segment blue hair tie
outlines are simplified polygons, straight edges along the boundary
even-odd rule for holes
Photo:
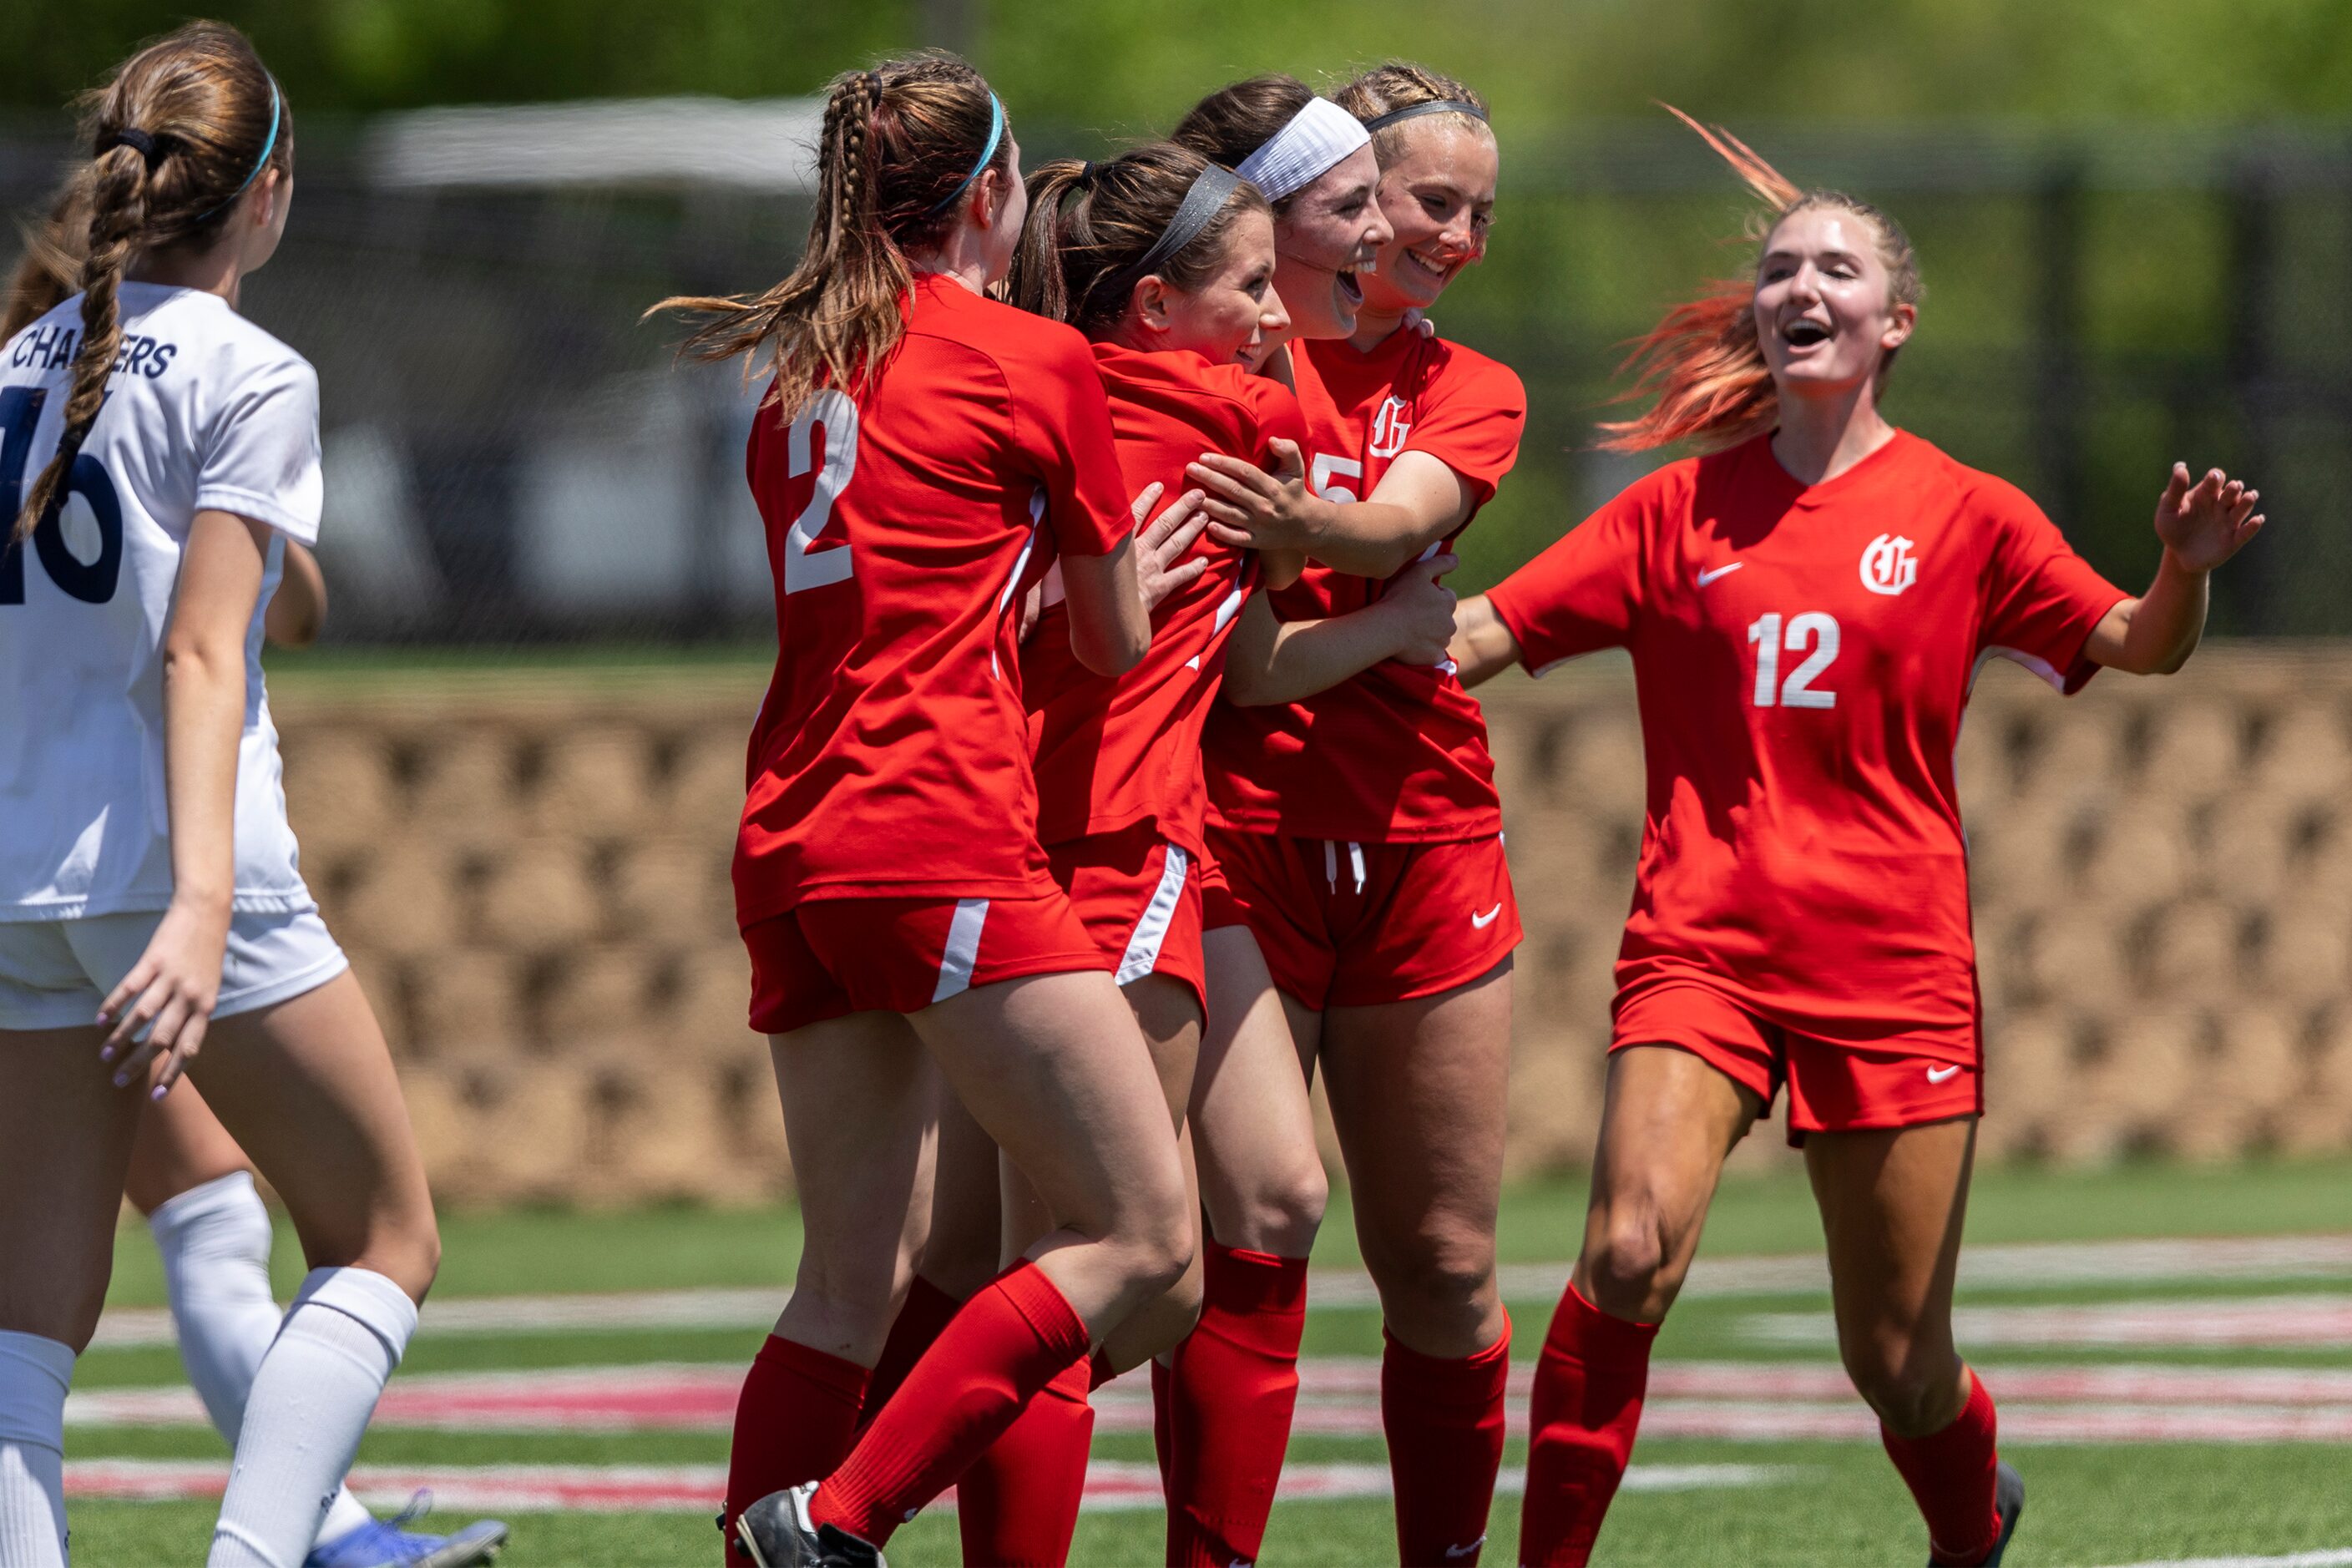
[[[269,77],[271,105],[269,129],[261,152],[253,168],[228,198],[199,216],[195,221],[201,223],[226,208],[239,199],[268,163],[278,138],[281,115],[281,102],[278,89],[273,77]]]
[[[935,217],[951,207],[992,162],[1002,139],[1004,128],[1004,116],[1001,100],[991,92],[992,121],[990,131],[982,153],[970,172],[948,195],[938,203],[925,215],[927,218]]]

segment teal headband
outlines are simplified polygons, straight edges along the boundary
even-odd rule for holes
[[[241,196],[268,164],[274,151],[282,116],[279,91],[273,77],[269,77],[271,109],[269,129],[261,152],[252,169],[229,197],[194,220],[201,223],[231,205]]]
[[[971,170],[952,191],[928,212],[925,217],[935,217],[949,209],[958,200],[992,162],[1002,140],[1004,128],[1004,115],[1001,100],[991,92],[992,121],[990,131],[982,153]]]

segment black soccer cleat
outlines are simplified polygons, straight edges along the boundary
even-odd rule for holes
[[[2024,1487],[2021,1475],[2007,1462],[1999,1462],[1997,1466],[1995,1508],[2000,1528],[1990,1552],[1982,1561],[1982,1568],[1999,1568],[2017,1527],[2024,1505]]]
[[[879,1549],[830,1524],[817,1525],[809,1518],[808,1506],[818,1487],[813,1482],[766,1496],[746,1509],[736,1523],[736,1542],[759,1568],[887,1568]]]

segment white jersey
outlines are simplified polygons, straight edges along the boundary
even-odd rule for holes
[[[119,291],[123,341],[104,403],[83,444],[63,509],[25,545],[0,552],[0,921],[46,921],[164,908],[172,891],[164,762],[162,647],[189,528],[200,509],[233,511],[307,544],[315,542],[322,501],[316,373],[303,358],[208,292],[125,281]],[[285,814],[280,763],[259,662],[265,606],[281,574],[284,542],[272,538],[261,595],[247,640],[247,706],[238,762],[234,826],[236,910],[279,913],[312,909]],[[57,451],[82,320],[79,295],[17,333],[0,351],[0,505],[12,528],[23,494]]]

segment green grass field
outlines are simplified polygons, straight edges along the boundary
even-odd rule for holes
[[[2009,1448],[2031,1484],[2032,1505],[2011,1564],[2106,1565],[2199,1558],[2321,1552],[2315,1563],[2351,1562],[2352,1500],[2342,1447],[2323,1441],[2032,1442]],[[1597,1562],[1616,1565],[1899,1563],[1923,1561],[1923,1534],[1895,1474],[1869,1441],[1644,1436],[1640,1466],[1772,1466],[1764,1484],[1625,1493],[1612,1513]],[[533,1213],[448,1215],[440,1300],[536,1293],[782,1285],[797,1245],[791,1213],[675,1210],[606,1215]],[[1998,1171],[1980,1179],[1969,1223],[1973,1245],[2346,1232],[2352,1163],[2210,1168],[2134,1166],[2092,1174]],[[757,1326],[435,1333],[431,1308],[402,1374],[745,1361],[761,1335]],[[724,1432],[404,1430],[373,1433],[361,1464],[660,1466],[722,1463]],[[2277,1278],[2247,1271],[2161,1280],[2124,1277],[1963,1288],[1963,1307],[1995,1310],[2160,1302],[2228,1305],[2289,1296],[2352,1302],[2352,1262],[2339,1270],[2281,1263]],[[508,1563],[574,1565],[711,1563],[716,1548],[707,1514],[519,1512]],[[2320,1337],[2297,1344],[2004,1344],[1971,1357],[1997,1372],[2127,1367],[2312,1373],[2352,1366],[2352,1350]],[[1826,1342],[1759,1337],[1763,1316],[1826,1312],[1824,1292],[1713,1295],[1681,1305],[1658,1343],[1659,1363],[1822,1363],[1835,1359]],[[209,1502],[76,1501],[76,1562],[105,1564],[199,1560],[214,1513]],[[1818,1251],[1819,1233],[1801,1176],[1735,1181],[1719,1202],[1705,1252],[1722,1258]],[[1385,1500],[1282,1503],[1263,1554],[1269,1564],[1393,1562]],[[1516,1189],[1505,1203],[1504,1259],[1531,1265],[1567,1257],[1580,1226],[1581,1183]],[[82,1424],[68,1434],[71,1459],[217,1460],[222,1447],[200,1426]],[[1158,1513],[1088,1513],[1073,1560],[1084,1563],[1150,1563],[1159,1552]],[[78,1373],[79,1391],[156,1387],[179,1380],[169,1346],[94,1347]],[[1325,1306],[1312,1311],[1306,1350],[1317,1358],[1377,1355],[1378,1314],[1366,1308]],[[112,1300],[130,1308],[161,1301],[160,1276],[143,1230],[125,1229]],[[952,1518],[920,1518],[892,1542],[893,1562],[916,1565],[956,1561]],[[1376,1437],[1314,1435],[1294,1441],[1292,1464],[1381,1461]],[[1517,1499],[1497,1499],[1486,1563],[1514,1562]],[[1150,1461],[1149,1436],[1116,1430],[1097,1436],[1097,1460]],[[1531,1363],[1549,1300],[1515,1300],[1521,1364]],[[1354,1259],[1345,1213],[1334,1213],[1318,1266],[1345,1267]],[[283,1288],[300,1273],[290,1236],[281,1236],[278,1262]],[[1524,1461],[1517,1436],[1504,1465],[1507,1481]]]

